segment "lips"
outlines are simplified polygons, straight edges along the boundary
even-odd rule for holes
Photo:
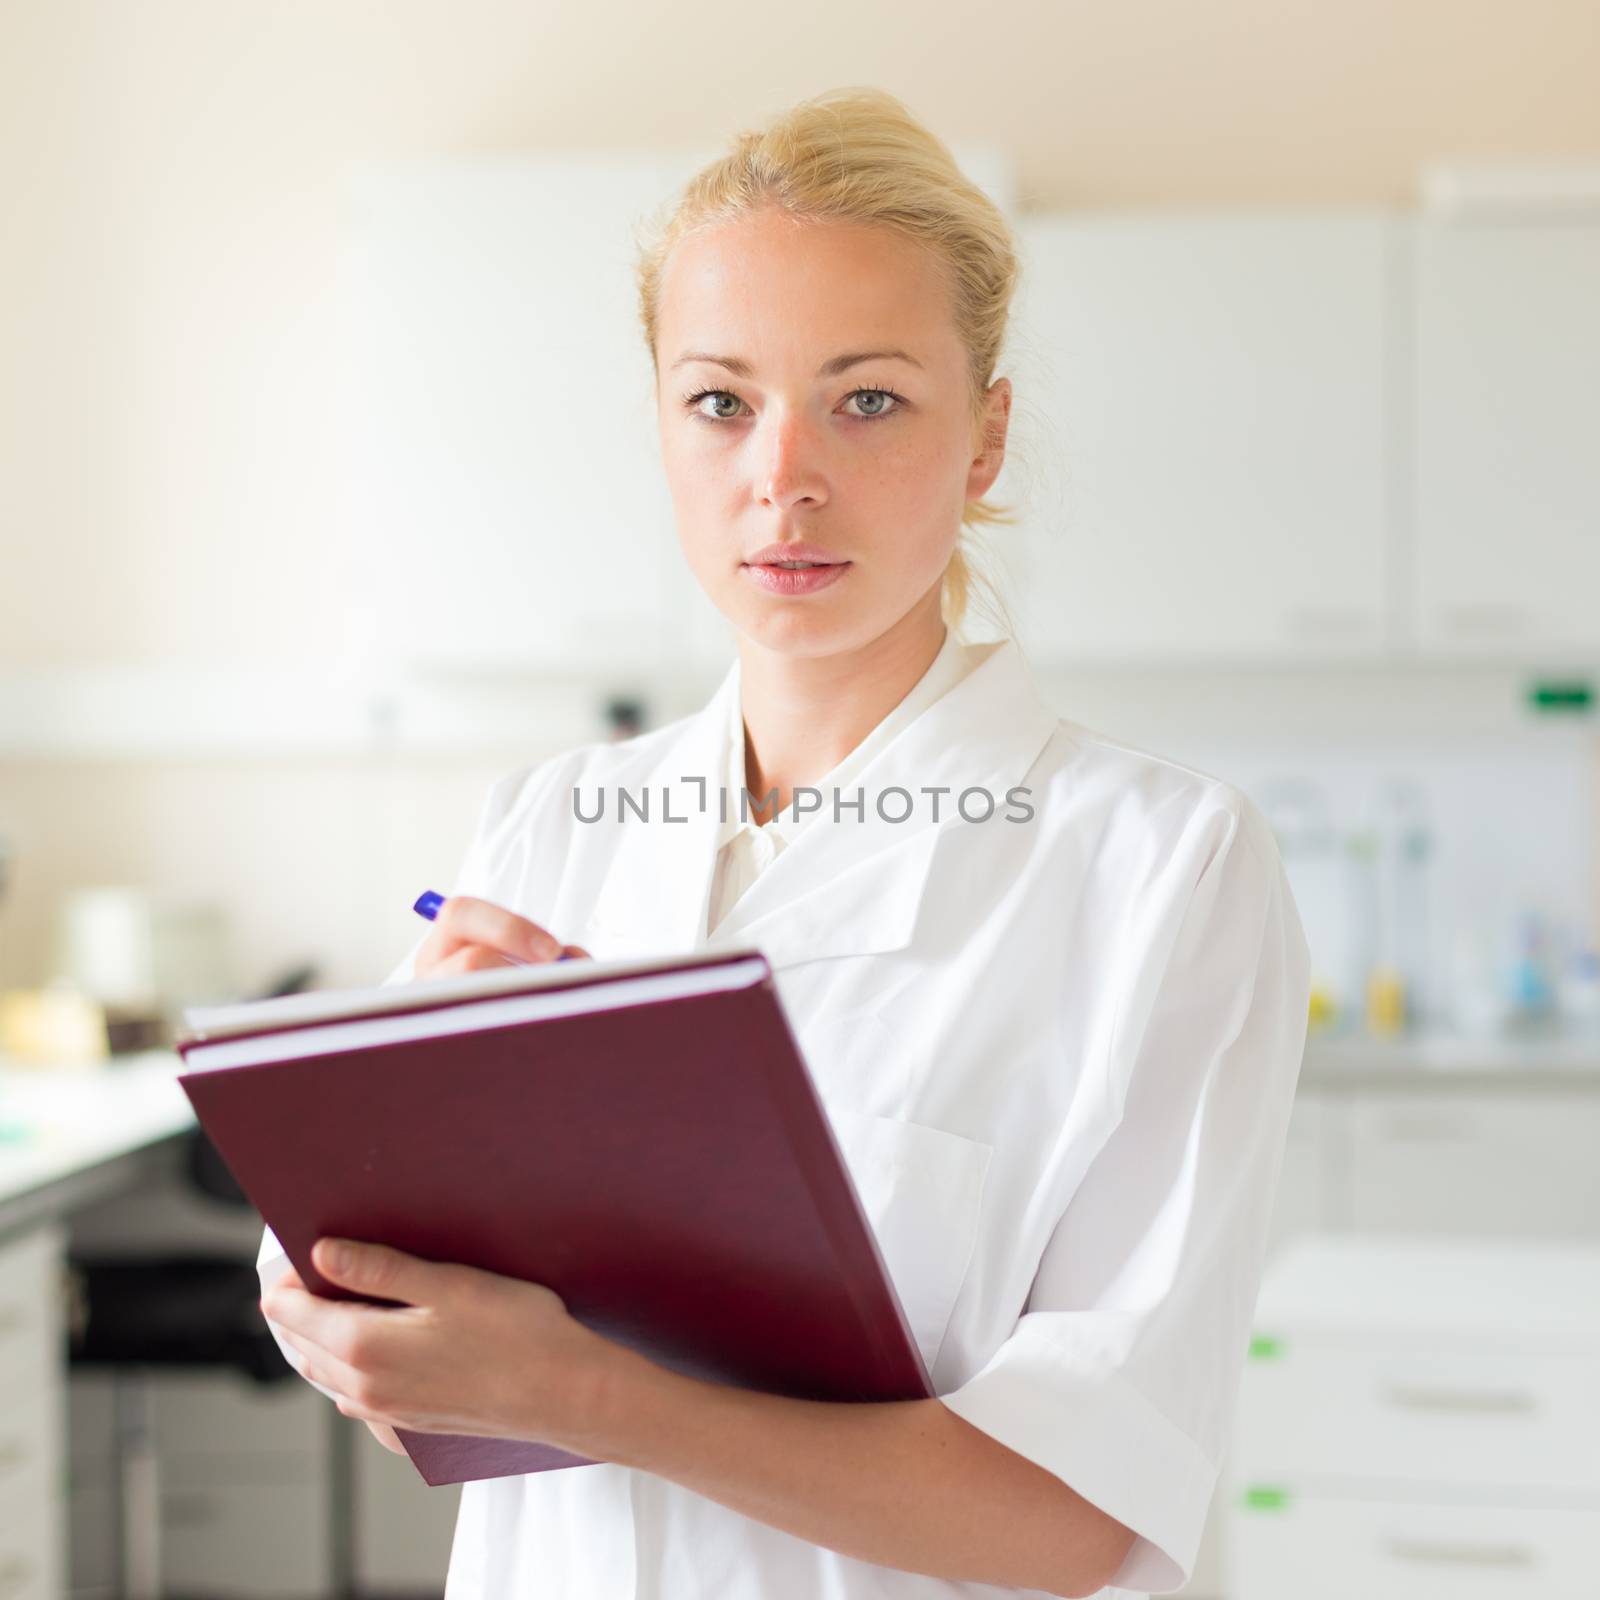
[[[808,596],[842,583],[853,568],[849,561],[802,567],[788,568],[775,564],[748,564],[741,569],[745,578],[766,593],[779,596]]]
[[[754,553],[746,559],[745,566],[781,566],[787,563],[802,562],[817,566],[847,565],[843,558],[821,546],[805,542],[796,541],[772,544]]]

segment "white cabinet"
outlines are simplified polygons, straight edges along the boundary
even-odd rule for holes
[[[1252,1508],[1250,1534],[1232,1549],[1237,1600],[1467,1600],[1591,1600],[1594,1590],[1594,1552],[1600,1539],[1600,1511],[1371,1500],[1276,1497],[1268,1493]]]
[[[1319,1097],[1301,1094],[1293,1107],[1268,1237],[1267,1256],[1269,1262],[1295,1238],[1322,1225],[1334,1204],[1343,1145],[1334,1133],[1334,1118],[1339,1108],[1328,1105]],[[1221,1522],[1227,1470],[1225,1462],[1189,1583],[1182,1593],[1199,1598],[1225,1594],[1221,1540]]]
[[[408,1458],[384,1449],[364,1426],[358,1426],[355,1456],[355,1567],[361,1592],[376,1595],[442,1591],[447,1572],[461,1494],[461,1485],[429,1486]]]
[[[1024,217],[1019,228],[1024,254],[1013,346],[1017,472],[1009,465],[994,498],[1027,505],[1025,525],[986,533],[1016,575],[1020,633],[1039,659],[1208,659],[1234,661],[1375,656],[1387,640],[1388,348],[1399,278],[1400,225],[1382,216]]]
[[[317,1600],[328,1593],[332,1546],[327,1400],[297,1380],[263,1387],[228,1371],[150,1373],[154,1435],[160,1463],[160,1546],[163,1585],[174,1594],[208,1594],[220,1600]],[[109,1371],[82,1371],[71,1379],[72,1592],[107,1593],[116,1581],[116,1489],[113,1458],[114,1384]]]
[[[1572,1090],[1467,1089],[1454,1085],[1436,1090],[1377,1092],[1355,1096],[1346,1107],[1349,1181],[1342,1212],[1327,1221],[1361,1231],[1422,1231],[1483,1236],[1532,1235],[1551,1237],[1600,1237],[1600,1092]]]
[[[1329,1229],[1384,1238],[1399,1233],[1455,1238],[1506,1237],[1600,1241],[1600,1093],[1578,1087],[1570,1091],[1467,1084],[1457,1080],[1417,1089],[1301,1086],[1291,1118],[1268,1241],[1266,1273],[1306,1235]],[[1266,1495],[1248,1509],[1262,1520],[1248,1557],[1261,1571],[1242,1575],[1258,1594],[1347,1596],[1367,1591],[1340,1578],[1326,1589],[1270,1585],[1301,1539],[1339,1541],[1338,1559],[1320,1575],[1401,1571],[1420,1585],[1479,1580],[1473,1545],[1453,1542],[1441,1531],[1462,1517],[1458,1509],[1418,1506],[1397,1522],[1386,1505],[1283,1506]],[[1300,1443],[1348,1464],[1368,1448],[1374,1407],[1403,1422],[1432,1418],[1442,1391],[1529,1394],[1547,1427],[1562,1425],[1541,1387],[1561,1376],[1554,1368],[1528,1390],[1483,1361],[1448,1368],[1436,1359],[1407,1386],[1402,1369],[1355,1364],[1325,1371],[1303,1350],[1297,1368],[1331,1403]],[[1233,1566],[1223,1547],[1224,1527],[1239,1508],[1227,1484],[1238,1475],[1236,1430],[1187,1594],[1236,1598]],[[1544,1564],[1544,1540],[1569,1537],[1555,1513],[1538,1513],[1527,1533]],[[1560,1440],[1540,1437],[1537,1449],[1590,1455],[1600,1472],[1600,1456],[1570,1429]],[[1581,1393],[1600,1403],[1600,1367],[1578,1372],[1564,1398]],[[1417,1441],[1388,1431],[1398,1462],[1417,1452]],[[1482,1581],[1527,1578],[1527,1573],[1489,1563]],[[1456,1468],[1468,1474],[1483,1463],[1483,1448],[1462,1452]],[[1514,1444],[1508,1434],[1489,1443],[1490,1454]],[[1286,1438],[1284,1460],[1303,1465]],[[1489,1587],[1484,1595],[1520,1593]]]
[[[1339,1108],[1328,1105],[1321,1097],[1301,1093],[1296,1099],[1289,1123],[1267,1245],[1269,1259],[1298,1235],[1324,1225],[1336,1203],[1342,1147],[1333,1126]]]
[[[348,281],[355,372],[350,441],[361,592],[370,593],[372,639],[395,659],[438,668],[559,672],[609,663],[621,672],[654,669],[721,622],[691,581],[680,553],[656,442],[652,370],[639,327],[633,274],[634,230],[693,170],[685,161],[641,153],[430,163],[365,171],[352,183],[352,243]]]
[[[1416,330],[1415,446],[1417,631],[1421,649],[1436,655],[1498,655],[1526,659],[1600,658],[1600,225],[1451,225],[1418,227],[1414,291]]]
[[[1536,1238],[1488,1240],[1332,1234],[1306,1235],[1269,1267],[1258,1304],[1252,1353],[1242,1382],[1225,1505],[1230,1600],[1363,1596],[1364,1600],[1593,1594],[1593,1544],[1600,1522],[1600,1245]]]
[[[61,1448],[65,1404],[61,1374],[60,1268],[62,1240],[57,1229],[44,1228],[0,1242],[0,1595],[10,1600],[56,1600],[62,1591],[65,1548]]]
[[[1021,510],[1022,524],[983,531],[1004,573],[1024,642],[1040,662],[1261,663],[1498,655],[1561,662],[1600,653],[1600,226],[1447,226],[1355,211],[1326,213],[1033,214],[1014,218],[1023,261],[1010,343],[999,368],[1015,382],[1010,459],[991,498]],[[352,381],[347,412],[353,542],[329,560],[354,601],[351,636],[397,661],[447,670],[555,674],[610,668],[622,687],[671,666],[701,673],[726,665],[733,637],[686,569],[660,462],[650,363],[638,328],[634,268],[638,230],[711,152],[636,152],[372,167],[352,182],[347,288]],[[1008,208],[1011,176],[1005,161],[979,151],[963,164]]]

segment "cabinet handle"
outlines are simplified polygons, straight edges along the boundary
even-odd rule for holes
[[[1357,607],[1313,606],[1298,606],[1290,609],[1284,619],[1290,641],[1300,641],[1307,637],[1330,639],[1345,639],[1375,636],[1378,631],[1376,621],[1366,612]]]
[[[1521,608],[1504,605],[1482,604],[1444,608],[1443,619],[1448,631],[1457,636],[1467,638],[1500,638],[1526,633],[1528,624],[1527,612]]]
[[[1448,1142],[1473,1137],[1477,1131],[1472,1122],[1466,1118],[1420,1113],[1413,1115],[1395,1115],[1385,1120],[1381,1131],[1385,1137],[1398,1141],[1429,1142]]]
[[[1391,1384],[1385,1389],[1384,1398],[1394,1406],[1414,1410],[1483,1413],[1530,1413],[1537,1409],[1535,1397],[1524,1391],[1447,1389]]]
[[[217,1520],[217,1503],[215,1495],[203,1490],[191,1491],[170,1491],[162,1496],[162,1520],[164,1525],[175,1528],[201,1526]]]
[[[35,1570],[32,1562],[25,1556],[19,1554],[10,1557],[0,1564],[0,1600],[5,1600],[5,1597],[22,1594],[26,1589]]]
[[[1424,1563],[1472,1566],[1527,1567],[1534,1565],[1536,1560],[1535,1552],[1526,1545],[1477,1545],[1461,1542],[1444,1541],[1439,1542],[1390,1536],[1385,1542],[1389,1553],[1400,1560]]]

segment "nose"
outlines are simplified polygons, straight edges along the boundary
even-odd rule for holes
[[[820,506],[827,498],[826,479],[822,470],[821,447],[802,413],[797,411],[769,413],[760,482],[760,492],[763,503],[781,511],[801,502]]]

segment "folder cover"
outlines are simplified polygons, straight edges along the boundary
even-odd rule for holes
[[[822,1103],[787,1022],[765,957],[749,948],[656,961],[577,960],[365,990],[322,992],[185,1013],[180,1080],[200,1122],[308,1288],[335,1299],[369,1299],[324,1281],[310,1262],[314,1240],[330,1235],[383,1243],[432,1260],[458,1262],[551,1287],[578,1321],[679,1373],[791,1397],[865,1402],[933,1397],[934,1390]],[[424,1480],[436,1485],[594,1463],[546,1443],[396,1431]]]

